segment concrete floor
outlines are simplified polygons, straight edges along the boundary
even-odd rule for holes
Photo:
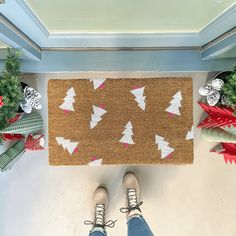
[[[204,142],[200,137],[199,129],[195,131],[195,159],[193,165],[179,166],[164,165],[150,166],[105,166],[97,168],[84,166],[52,167],[48,165],[47,151],[31,153],[26,153],[16,164],[13,169],[5,173],[0,173],[0,236],[79,236],[88,234],[89,227],[83,225],[83,220],[92,219],[90,212],[90,202],[94,189],[101,183],[106,184],[110,194],[110,208],[108,214],[108,219],[118,220],[115,228],[108,230],[109,235],[117,236],[126,235],[125,216],[118,211],[123,204],[124,199],[121,189],[121,179],[126,170],[132,170],[136,172],[140,180],[142,189],[142,199],[144,203],[142,207],[143,213],[155,235],[166,236],[236,236],[236,190],[235,186],[236,176],[236,165],[225,165],[222,156],[211,154],[208,150],[214,145]],[[47,131],[47,80],[55,78],[84,78],[98,74],[53,74],[29,75],[24,78],[31,84],[37,83],[37,87],[44,96],[42,114],[45,121]],[[197,91],[200,85],[206,81],[208,75],[204,73],[193,73],[191,74],[174,74],[174,76],[192,76],[194,83],[194,123],[198,123],[202,113],[196,102],[199,98]],[[116,77],[135,77],[168,76],[168,74],[114,73],[100,73],[99,76]]]

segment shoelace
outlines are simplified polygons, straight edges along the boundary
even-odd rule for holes
[[[102,228],[106,227],[113,228],[115,225],[116,219],[115,221],[111,220],[107,220],[109,221],[105,222],[105,205],[103,204],[97,204],[96,207],[95,213],[95,217],[94,222],[92,221],[87,220],[83,223],[86,225],[93,225],[95,227],[102,227]]]
[[[143,203],[142,201],[138,203],[137,200],[137,198],[136,189],[127,189],[127,194],[126,192],[128,205],[129,206],[120,208],[120,211],[123,213],[128,213],[132,211],[133,210],[139,210],[141,213],[140,207]]]

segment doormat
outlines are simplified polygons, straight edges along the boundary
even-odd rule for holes
[[[112,164],[183,164],[193,163],[193,137],[192,78],[156,78],[134,79],[115,79],[95,78],[93,79],[55,80],[50,80],[48,84],[49,132],[49,163],[52,165],[85,165],[96,166]]]

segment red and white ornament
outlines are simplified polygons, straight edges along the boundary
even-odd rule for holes
[[[44,146],[45,142],[43,137],[45,136],[43,135],[35,135],[29,134],[26,140],[25,144],[25,148],[28,150],[35,151],[40,150],[44,150],[45,148]]]

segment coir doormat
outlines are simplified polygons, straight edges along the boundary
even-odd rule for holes
[[[93,79],[57,80],[50,80],[48,86],[49,126],[49,161],[51,165],[86,165],[121,164],[184,164],[193,162],[193,147],[192,82],[191,78],[112,79]]]

